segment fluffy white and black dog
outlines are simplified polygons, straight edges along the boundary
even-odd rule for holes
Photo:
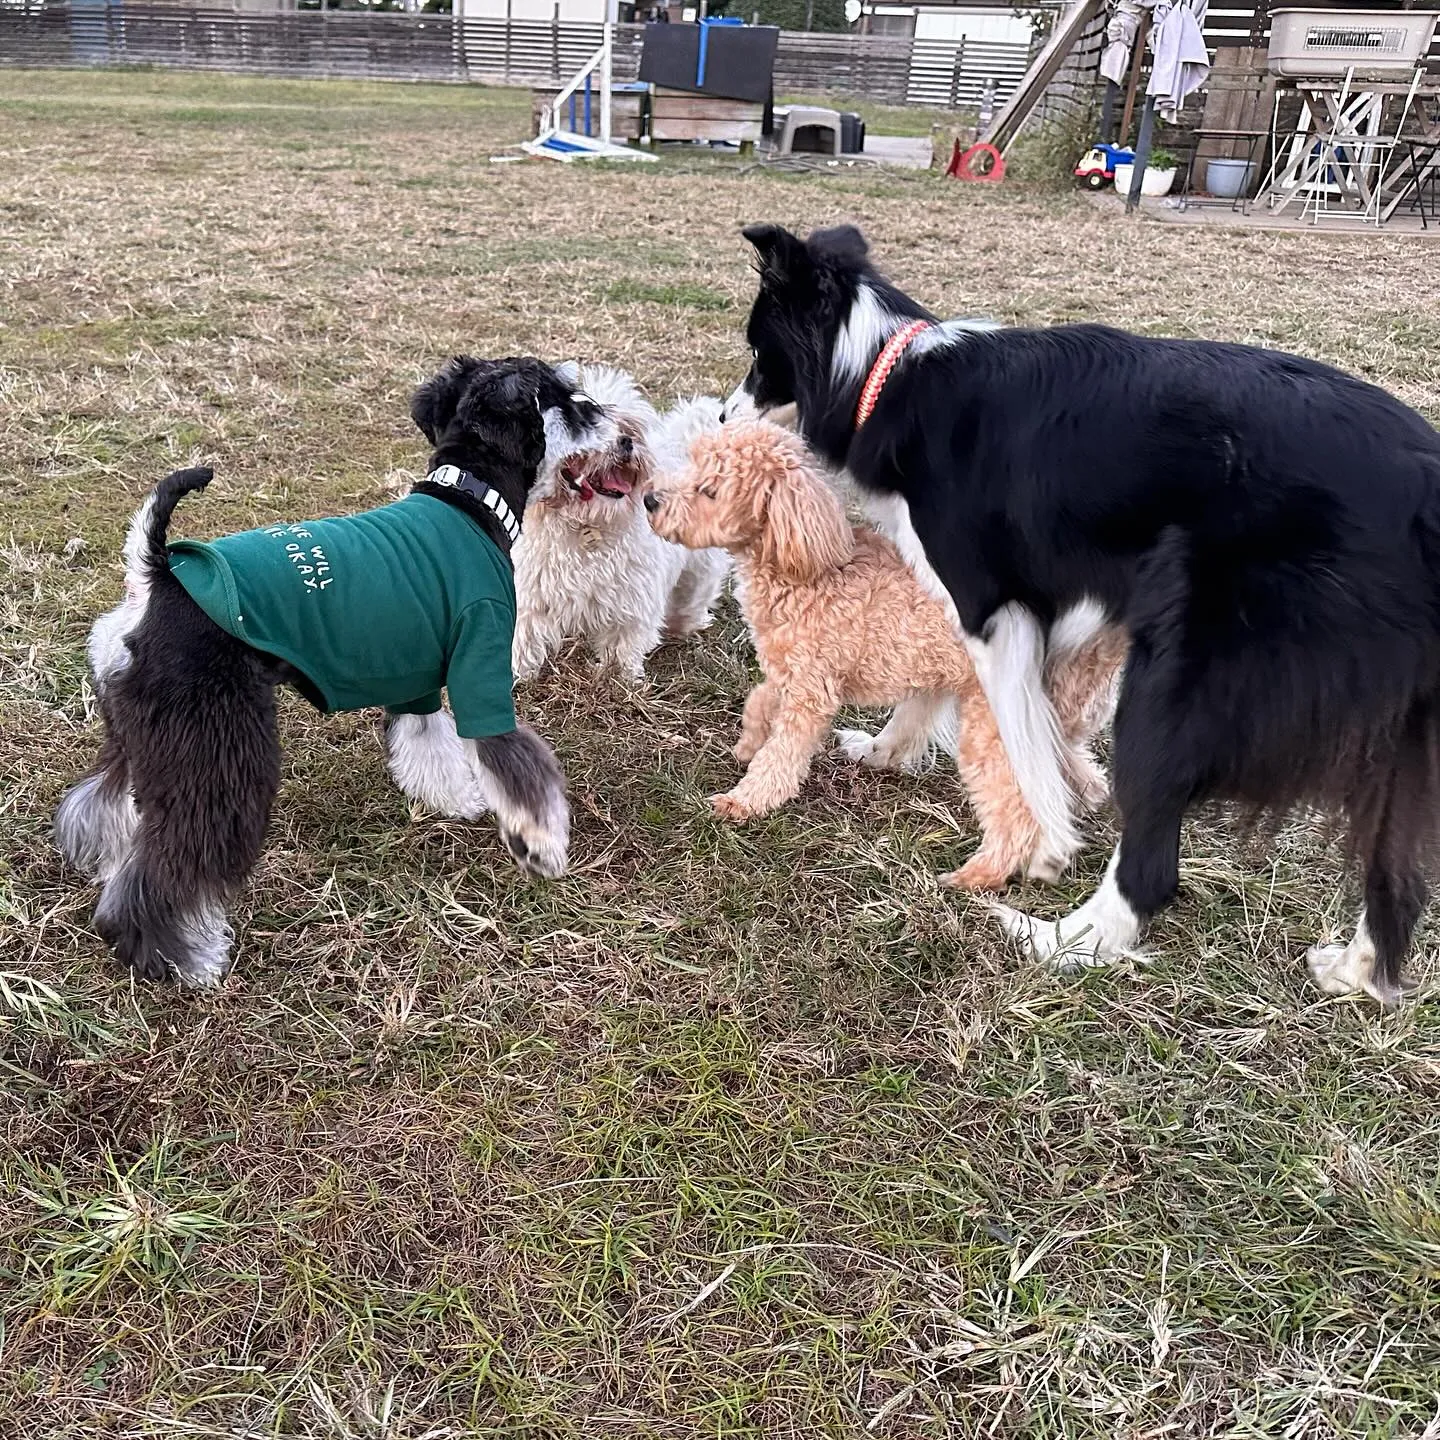
[[[1148,339],[1093,325],[1024,329],[937,319],[876,272],[859,231],[845,226],[802,239],[775,225],[744,231],[757,254],[761,284],[747,326],[754,362],[741,388],[761,410],[794,402],[803,435],[832,466],[846,468],[919,568],[931,568],[951,597],[1025,797],[1059,855],[1077,848],[1064,749],[1042,678],[1057,649],[1077,650],[1102,625],[1121,626],[1130,646],[1114,719],[1111,783],[1124,830],[1098,893],[1056,924],[999,908],[1008,930],[1040,957],[1071,963],[1101,963],[1135,944],[1144,921],[1175,895],[1182,818],[1203,800],[1232,799],[1273,814],[1309,802],[1343,816],[1364,874],[1364,906],[1352,941],[1309,951],[1309,971],[1322,990],[1392,999],[1427,892],[1423,866],[1440,822],[1440,435],[1418,415],[1378,388],[1310,360],[1240,345]],[[1119,397],[1126,423],[1116,428],[1096,395]]]
[[[689,551],[655,536],[646,518],[642,500],[651,489],[686,466],[690,441],[719,425],[720,401],[702,397],[682,401],[660,417],[627,373],[607,366],[586,366],[581,369],[581,388],[603,405],[632,444],[628,457],[566,466],[560,486],[534,505],[514,553],[517,600],[514,664],[516,679],[532,679],[561,645],[576,638],[585,640],[601,665],[632,681],[642,677],[645,658],[665,639],[682,639],[706,628],[730,567],[729,556],[718,550]]]
[[[396,504],[338,519],[279,524],[208,543],[166,541],[176,502],[210,482],[210,469],[181,470],[161,482],[133,519],[124,549],[127,596],[92,629],[88,651],[106,731],[97,767],[64,796],[55,821],[58,844],[72,864],[103,884],[95,927],[137,975],[214,985],[227,973],[232,936],[225,908],[259,858],[281,774],[274,689],[290,683],[324,711],[384,706],[390,714],[390,768],[407,793],[444,812],[471,815],[493,808],[508,849],[525,870],[548,877],[564,873],[570,821],[563,776],[549,746],[514,718],[510,664],[515,608],[509,553],[532,502],[551,494],[570,470],[627,462],[632,444],[602,406],[579,390],[578,371],[526,358],[486,361],[459,356],[416,392],[411,413],[434,447],[428,477]],[[444,686],[454,715],[440,707]]]

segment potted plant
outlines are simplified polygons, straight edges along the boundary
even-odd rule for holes
[[[1172,153],[1160,146],[1151,151],[1145,176],[1142,181],[1141,195],[1159,197],[1168,194],[1174,182],[1177,170],[1177,159]]]
[[[1151,152],[1141,187],[1141,195],[1155,197],[1167,195],[1174,182],[1177,169],[1177,157],[1162,147],[1156,147]],[[1133,179],[1133,164],[1116,164],[1114,172],[1114,183],[1117,194],[1128,195]]]

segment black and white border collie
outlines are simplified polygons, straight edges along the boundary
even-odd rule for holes
[[[125,545],[126,599],[91,629],[89,658],[106,730],[97,767],[66,794],[56,816],[56,839],[67,860],[102,885],[95,927],[136,975],[199,987],[219,984],[229,968],[232,936],[225,908],[258,861],[281,774],[274,691],[282,683],[312,694],[306,675],[219,627],[172,573],[166,530],[178,500],[210,482],[209,468],[178,471],[161,482],[133,518]],[[627,462],[632,446],[607,410],[579,390],[578,366],[552,366],[528,357],[486,361],[460,356],[418,389],[411,415],[434,447],[429,475],[415,488],[471,516],[507,558],[529,501],[543,500],[580,466]],[[471,819],[493,810],[506,845],[523,870],[549,878],[565,872],[571,821],[563,774],[550,747],[523,723],[503,733],[463,741],[449,710],[396,714],[388,722],[390,772],[406,794],[443,813]],[[457,521],[453,551],[437,559],[442,568],[471,565],[467,527]],[[506,633],[497,684],[510,685],[510,635]],[[368,655],[340,656],[364,677]],[[417,636],[436,617],[416,616]]]
[[[754,362],[740,389],[761,411],[794,403],[803,435],[829,464],[848,470],[879,520],[948,590],[1026,798],[1057,852],[1069,857],[1078,845],[1057,722],[1042,682],[1049,652],[1106,623],[1122,626],[1131,644],[1114,718],[1112,786],[1123,833],[1097,894],[1056,924],[996,906],[1005,927],[1038,957],[1065,965],[1104,963],[1136,943],[1144,922],[1176,894],[1181,820],[1198,803],[1224,798],[1273,815],[1303,802],[1341,816],[1364,874],[1364,907],[1350,944],[1311,948],[1308,969],[1321,990],[1395,999],[1412,934],[1428,897],[1423,868],[1440,819],[1440,435],[1418,415],[1378,388],[1310,360],[1242,345],[1143,338],[1090,324],[1024,330],[935,318],[876,273],[861,233],[847,225],[802,239],[773,224],[744,230],[758,257],[760,287],[747,326]],[[867,421],[857,429],[857,403],[887,342],[915,321],[929,322],[894,360]]]

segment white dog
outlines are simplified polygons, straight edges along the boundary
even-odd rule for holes
[[[720,401],[701,397],[685,401],[660,417],[626,373],[606,366],[582,368],[581,389],[611,414],[634,445],[631,465],[580,469],[564,475],[568,489],[527,508],[524,530],[513,551],[517,605],[512,667],[517,680],[533,678],[564,642],[583,637],[601,664],[631,681],[642,678],[645,658],[665,639],[681,639],[707,627],[730,566],[730,557],[720,550],[691,551],[658,538],[651,529],[643,505],[644,494],[687,465],[689,445],[700,434],[719,427]]]

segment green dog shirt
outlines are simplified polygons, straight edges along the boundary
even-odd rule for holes
[[[426,494],[413,494],[393,504],[351,516],[271,526],[206,542],[180,541],[169,545],[171,571],[205,613],[230,635],[293,666],[307,682],[299,687],[318,708],[328,712],[383,706],[393,713],[432,713],[440,708],[442,686],[447,690],[459,735],[475,739],[514,731],[511,655],[516,606],[512,569],[484,529],[460,508]]]

